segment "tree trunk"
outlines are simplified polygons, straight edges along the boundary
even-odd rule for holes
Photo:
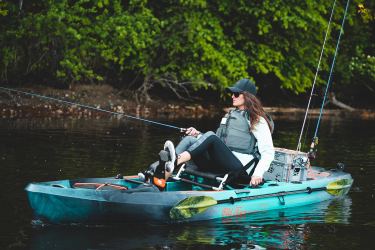
[[[335,96],[334,92],[330,92],[328,95],[329,100],[325,103],[325,105],[329,103],[331,103],[340,108],[352,111],[356,110],[356,109],[349,106],[337,100]]]

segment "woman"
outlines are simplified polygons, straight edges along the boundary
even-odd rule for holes
[[[219,129],[216,134],[211,131],[203,134],[191,126],[186,132],[187,136],[177,147],[175,152],[172,142],[168,141],[165,144],[164,149],[161,153],[168,151],[170,156],[165,163],[165,180],[172,174],[174,168],[183,163],[192,159],[199,169],[204,171],[224,173],[241,170],[245,166],[250,166],[246,172],[251,175],[250,185],[258,185],[262,180],[263,175],[268,169],[274,158],[274,149],[271,136],[272,126],[261,105],[261,103],[256,97],[257,92],[254,83],[247,79],[241,79],[232,87],[225,88],[227,92],[232,93],[233,104],[236,108],[223,118]],[[167,159],[165,156],[160,158]],[[233,127],[235,123],[237,127]]]

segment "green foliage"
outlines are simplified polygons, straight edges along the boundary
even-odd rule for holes
[[[361,79],[362,81],[366,81],[371,83],[375,82],[375,56],[371,55],[367,55],[363,53],[362,49],[358,46],[356,48],[356,56],[352,57],[350,63],[349,68],[351,75],[357,79]]]
[[[8,11],[9,10],[5,10],[2,8],[6,7],[7,4],[6,3],[2,3],[2,0],[0,0],[0,15],[5,16],[7,15]]]
[[[253,75],[260,74],[264,75],[271,74],[275,75],[280,81],[280,87],[290,89],[296,92],[303,92],[306,88],[311,86],[312,80],[314,75],[312,70],[317,64],[319,55],[328,23],[325,15],[332,6],[327,6],[326,1],[315,1],[297,0],[292,2],[288,2],[279,0],[274,1],[267,0],[263,1],[219,1],[218,6],[219,14],[223,16],[223,19],[228,20],[225,26],[231,27],[232,32],[231,36],[237,45],[237,48],[245,53],[249,62],[249,70]],[[329,44],[326,49],[326,53],[332,53],[332,48]],[[323,62],[322,68],[327,68],[327,64]]]
[[[207,8],[207,1],[181,1],[181,3],[166,0],[151,3],[151,8],[163,25],[160,36],[150,51],[150,67],[144,68],[145,74],[150,74],[155,73],[155,79],[166,73],[171,73],[176,74],[178,78],[192,82],[195,87],[206,86],[205,82],[214,82],[213,86],[223,89],[238,79],[248,77],[247,69],[248,65],[246,55],[242,51],[234,49],[234,42],[226,35],[222,26],[220,17],[212,15]],[[152,62],[159,62],[155,66]],[[167,4],[170,8],[164,8]]]
[[[7,3],[6,8],[0,4],[0,21],[4,24],[1,28],[0,40],[1,70],[2,80],[18,82],[35,78],[45,81],[60,81],[66,83],[103,81],[116,83],[128,88],[139,88],[146,92],[156,81],[166,86],[173,84],[190,84],[195,88],[211,86],[222,90],[242,78],[251,78],[258,84],[290,89],[296,93],[304,92],[311,87],[333,4],[322,0],[297,0],[293,1],[269,0],[256,1],[236,0],[183,0],[179,1],[165,0],[154,1],[140,0],[123,1],[117,0],[36,0],[23,3],[22,10],[18,4]],[[358,74],[358,67],[348,70],[350,58],[359,57],[354,49],[360,40],[362,50],[366,51],[372,46],[371,41],[374,32],[371,6],[370,1],[354,0],[347,15],[347,22],[340,46],[340,63],[335,69],[341,82],[349,83],[353,74]],[[320,70],[322,74],[317,82],[324,84],[331,64],[346,4],[337,2]],[[265,76],[272,76],[273,82],[262,82]]]
[[[362,18],[365,24],[366,23],[367,23],[374,20],[375,14],[373,14],[374,11],[373,10],[369,8],[366,8],[361,4],[358,5],[359,8],[358,13],[360,13]]]
[[[17,63],[26,64],[22,59],[29,59],[37,63],[27,65],[26,74],[32,71],[45,70],[49,68],[66,81],[78,81],[84,78],[89,79],[95,78],[99,80],[103,78],[98,74],[103,67],[117,67],[120,73],[123,69],[132,69],[143,66],[141,61],[135,60],[149,44],[153,42],[155,32],[159,29],[158,20],[153,17],[149,10],[143,7],[144,1],[135,1],[124,10],[119,1],[97,1],[91,0],[69,1],[51,2],[46,0],[41,3],[47,7],[36,13],[30,13],[19,22],[19,30],[6,32],[10,36],[16,36],[18,41],[23,43]],[[31,51],[31,46],[37,49]],[[11,60],[15,58],[8,54]]]
[[[374,31],[375,27],[375,21],[363,17],[362,10],[364,7],[368,13],[372,13],[375,11],[368,7],[373,5],[373,1],[362,1],[354,1],[350,7],[349,11],[351,14],[347,19],[349,20],[345,25],[344,34],[341,41],[337,59],[340,63],[336,63],[333,79],[339,89],[340,84],[343,92],[347,89],[351,94],[358,93],[358,88],[355,84],[359,84],[362,86],[366,86],[366,92],[369,88],[373,93],[374,81],[373,62],[370,61],[375,54],[375,46],[372,41],[375,39],[375,35]]]

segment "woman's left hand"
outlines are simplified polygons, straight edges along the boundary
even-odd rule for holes
[[[201,133],[194,128],[195,127],[191,127],[187,129],[185,133],[190,136],[196,137]]]
[[[255,185],[259,185],[262,181],[262,177],[256,176],[252,176],[250,183],[251,186]]]

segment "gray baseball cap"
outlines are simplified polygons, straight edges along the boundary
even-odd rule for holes
[[[241,79],[232,87],[228,87],[224,90],[226,90],[226,92],[233,93],[239,92],[246,91],[256,96],[257,92],[255,85],[251,80],[247,79]]]

